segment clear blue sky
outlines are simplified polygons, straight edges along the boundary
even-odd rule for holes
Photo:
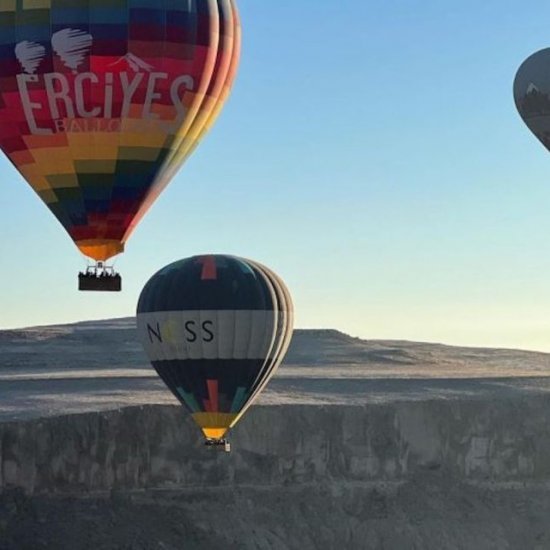
[[[5,159],[0,160],[0,256],[0,328],[132,315],[142,285],[160,267],[179,258],[206,252],[232,253],[263,261],[286,279],[294,297],[299,327],[334,327],[357,336],[550,350],[550,156],[529,132],[515,111],[512,95],[513,77],[523,58],[550,44],[550,5],[546,2],[465,1],[461,2],[364,0],[278,2],[239,0],[243,26],[243,55],[237,83],[220,121],[136,230],[117,266],[123,275],[125,291],[119,295],[77,293],[76,274],[86,264],[59,224]]]

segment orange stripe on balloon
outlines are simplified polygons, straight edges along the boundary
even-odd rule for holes
[[[21,151],[16,151],[9,154],[9,157],[13,163],[17,166],[21,166],[27,164],[31,164],[35,162],[35,160],[30,151],[26,150]]]
[[[51,148],[58,147],[66,147],[68,144],[67,134],[61,132],[56,134],[44,135],[25,135],[21,137],[29,149]]]

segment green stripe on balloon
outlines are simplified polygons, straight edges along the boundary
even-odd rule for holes
[[[197,412],[201,412],[203,410],[199,406],[194,396],[190,393],[185,392],[182,387],[177,387],[177,391],[180,395],[186,404],[193,413]]]
[[[246,388],[242,387],[239,387],[236,392],[230,409],[232,413],[239,412],[247,397]]]

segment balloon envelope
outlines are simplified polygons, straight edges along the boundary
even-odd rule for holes
[[[520,67],[516,75],[514,83],[514,100],[521,117],[529,128],[547,149],[550,150],[550,47],[539,51],[527,58]]]
[[[280,278],[267,268],[253,261],[231,256],[212,255],[188,258],[167,266],[151,278],[142,290],[137,309],[137,320],[139,337],[155,369],[171,391],[188,410],[207,438],[219,440],[239,419],[278,368],[289,346],[293,329],[293,307],[289,292]]]
[[[240,28],[234,0],[0,0],[0,147],[61,223],[84,255],[102,261],[123,251],[125,242],[145,212],[216,119],[228,95],[236,73],[240,47]]]

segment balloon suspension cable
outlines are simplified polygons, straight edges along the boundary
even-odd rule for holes
[[[78,287],[80,291],[99,291],[116,292],[121,290],[121,276],[115,272],[114,267],[108,265],[103,261],[96,261],[96,263],[92,265],[88,265],[84,272],[80,272],[78,277],[79,283]]]
[[[210,439],[210,438],[205,440],[205,446],[210,447],[217,448],[215,449],[223,450],[227,453],[231,453],[231,446],[230,442],[226,439]]]

